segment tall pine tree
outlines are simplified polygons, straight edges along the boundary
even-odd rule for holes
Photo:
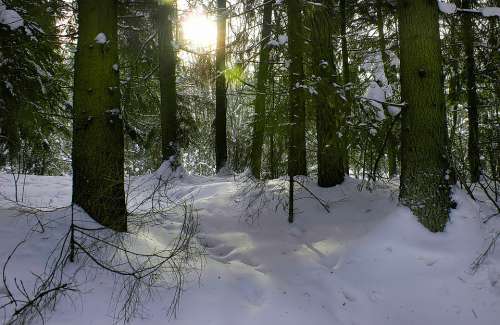
[[[162,155],[163,161],[173,156],[177,159],[178,151],[178,129],[176,79],[176,54],[174,46],[174,26],[176,18],[176,6],[174,0],[161,0],[159,5],[158,12],[159,61],[161,106],[160,106],[162,145]]]
[[[225,72],[226,68],[226,0],[217,0],[217,33],[216,56],[216,104],[215,127],[215,142],[216,164],[216,171],[219,172],[222,168],[226,166],[227,160],[227,149],[226,120],[227,105]]]
[[[124,150],[123,127],[120,104],[117,35],[117,0],[79,0],[78,5],[78,46],[75,58],[74,90],[73,143],[72,159],[73,163],[73,202],[81,206],[90,216],[103,225],[118,231],[126,231],[127,225],[124,186]]]
[[[442,61],[439,31],[439,14],[437,2],[428,0],[399,0],[398,5],[400,36],[401,83],[403,100],[406,104],[402,112],[400,200],[410,207],[421,223],[434,232],[443,230],[448,219],[448,211],[450,206],[449,187],[447,180],[448,167],[447,152],[447,127],[442,76]]]
[[[287,4],[288,28],[288,54],[290,62],[288,70],[289,76],[289,139],[288,170],[289,176],[302,175],[307,175],[306,160],[305,131],[305,101],[304,78],[304,69],[303,65],[304,55],[303,8],[303,2],[300,0],[289,0]]]
[[[311,39],[313,58],[312,69],[316,78],[316,93],[313,97],[316,114],[316,125],[318,146],[317,150],[318,170],[318,186],[329,187],[342,183],[344,179],[344,148],[341,136],[341,128],[344,123],[345,102],[338,93],[342,90],[337,88],[338,80],[336,62],[333,46],[333,25],[331,18],[333,11],[333,5],[332,0],[317,1],[317,5],[313,6]]]
[[[252,139],[251,158],[251,169],[252,173],[256,178],[260,178],[262,157],[262,151],[266,122],[266,87],[269,74],[269,65],[270,47],[268,44],[271,34],[272,11],[273,1],[264,0],[262,27],[260,45],[259,59],[257,77],[257,93],[254,104],[255,110]]]

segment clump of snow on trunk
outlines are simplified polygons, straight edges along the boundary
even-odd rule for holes
[[[95,38],[95,42],[98,44],[106,44],[108,41],[106,36],[105,33],[102,32],[98,34]]]

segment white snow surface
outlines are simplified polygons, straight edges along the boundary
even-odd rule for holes
[[[401,112],[401,108],[396,106],[390,105],[387,108],[387,109],[390,115],[394,117],[396,116]]]
[[[386,94],[384,90],[379,86],[377,82],[372,81],[367,89],[365,93],[365,98],[370,99],[369,102],[375,109],[375,119],[378,121],[382,121],[385,119],[385,115],[382,103],[386,100]]]
[[[0,24],[6,25],[13,31],[24,25],[24,21],[23,19],[16,11],[11,9],[7,9],[3,1],[0,1]]]
[[[271,38],[268,42],[268,46],[273,47],[278,47],[284,45],[288,43],[288,36],[285,34],[280,34],[282,35],[278,35],[277,39]]]
[[[489,205],[475,203],[457,188],[453,198],[458,204],[444,233],[434,234],[426,230],[406,208],[397,204],[396,185],[379,185],[372,191],[358,191],[359,181],[348,177],[343,185],[327,189],[317,187],[312,180],[305,182],[309,189],[329,204],[331,212],[327,213],[315,200],[304,198],[296,201],[298,213],[294,225],[287,224],[287,213],[272,201],[264,207],[253,223],[246,222],[244,205],[256,192],[244,194],[244,185],[235,176],[205,177],[188,175],[182,170],[172,173],[167,162],[158,171],[149,175],[131,178],[131,188],[146,193],[157,183],[158,178],[173,178],[172,196],[179,199],[191,197],[199,215],[200,229],[197,240],[207,251],[206,263],[200,278],[187,279],[176,319],[170,319],[164,314],[171,297],[164,293],[148,305],[144,316],[132,320],[131,324],[163,324],[186,325],[198,324],[229,325],[263,324],[310,325],[363,324],[373,325],[430,324],[497,325],[500,317],[500,251],[492,253],[476,273],[470,272],[470,264],[486,246],[493,231],[500,231],[500,216],[483,225],[481,218],[494,212]],[[82,292],[70,298],[63,298],[46,320],[46,324],[112,324],[113,306],[109,303],[113,282],[109,275],[97,273],[95,277],[80,279]],[[54,220],[44,233],[34,233],[11,262],[6,272],[30,285],[31,272],[42,270],[48,253],[68,227],[69,208],[41,215],[42,221]],[[24,205],[63,207],[70,203],[72,177],[26,176]],[[0,263],[4,263],[9,253],[37,221],[12,202],[0,197]],[[181,220],[172,219],[170,229],[162,228],[143,235],[151,245],[163,246],[180,226]],[[13,198],[14,186],[11,175],[0,174],[0,192],[7,197]],[[93,224],[91,220],[83,211],[76,214],[77,223]],[[307,193],[298,192],[297,197],[309,197]],[[0,283],[0,295],[5,290]],[[277,179],[268,186],[279,184]],[[143,245],[138,238],[136,245]]]

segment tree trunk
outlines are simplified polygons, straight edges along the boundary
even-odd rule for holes
[[[471,182],[478,182],[480,174],[480,162],[479,139],[479,125],[476,83],[474,51],[474,40],[472,15],[466,13],[462,15],[463,38],[466,61],[466,76],[467,94],[468,116],[468,127],[469,131],[468,144],[468,162]],[[462,9],[471,9],[473,4],[473,0],[462,0]]]
[[[447,136],[446,113],[442,77],[442,62],[439,33],[438,9],[436,1],[422,0],[400,0],[398,7],[399,14],[401,61],[401,77],[402,97],[407,106],[402,109],[401,162],[400,201],[410,207],[421,223],[433,232],[442,231],[447,223],[450,204],[449,187],[446,180],[448,171],[447,150]]]
[[[79,0],[78,5],[79,18],[78,45],[75,59],[73,136],[73,202],[81,206],[90,216],[103,225],[118,231],[126,231],[127,225],[124,186],[124,153],[123,124],[121,116],[118,64],[117,29],[117,0]]]
[[[166,160],[173,156],[177,161],[178,155],[178,133],[177,104],[176,81],[176,54],[174,46],[174,26],[176,18],[176,10],[175,1],[161,1],[158,8],[159,15],[158,20],[159,54],[160,91],[161,99],[160,109],[161,123],[162,151],[162,159]]]
[[[288,47],[290,64],[289,65],[289,142],[288,147],[289,151],[288,158],[288,170],[289,176],[302,175],[307,175],[305,141],[305,97],[303,85],[304,81],[303,53],[304,47],[303,20],[302,14],[303,2],[300,0],[289,0],[287,3],[288,27]]]
[[[315,95],[313,101],[316,112],[316,120],[317,138],[318,146],[317,150],[318,170],[318,185],[322,187],[330,187],[342,183],[344,179],[344,155],[345,151],[342,139],[339,135],[344,117],[345,103],[339,94],[340,89],[336,89],[337,79],[336,62],[334,54],[331,17],[333,12],[331,0],[319,0],[317,5],[313,6],[311,40],[313,56],[312,69],[318,80],[316,84],[317,95]]]
[[[349,61],[349,55],[347,37],[347,30],[348,20],[347,15],[346,0],[340,0],[339,7],[341,22],[341,37],[342,59],[342,64],[343,80],[345,92],[345,96],[347,100],[345,104],[345,115],[347,119],[350,116],[352,107],[352,95],[350,90],[351,84],[351,77]],[[343,136],[344,148],[344,170],[345,174],[349,174],[349,149],[348,149],[350,137],[349,134],[350,134],[347,123],[343,126],[345,127]]]
[[[262,151],[266,122],[266,114],[265,110],[266,106],[266,88],[269,72],[269,58],[270,48],[268,44],[272,28],[271,24],[272,20],[272,10],[273,2],[265,0],[263,11],[263,15],[260,50],[257,77],[257,93],[255,101],[255,112],[253,126],[251,158],[251,169],[252,173],[256,178],[260,178],[261,173]]]
[[[8,148],[8,155],[5,159],[5,163],[9,163],[13,167],[18,158],[18,155],[20,150],[21,142],[19,134],[18,115],[19,104],[16,100],[16,97],[7,89],[4,86],[1,91],[3,96],[0,100],[0,144],[4,143],[7,150]],[[1,146],[0,149],[4,149]]]
[[[491,177],[493,177],[495,189],[497,189],[497,186],[500,175],[500,129],[498,126],[500,123],[499,115],[500,103],[500,38],[498,33],[500,25],[498,17],[490,17],[488,22],[489,32],[488,46],[491,48],[489,58],[491,68],[489,71],[493,85],[495,96],[493,103],[494,106],[490,113],[492,126],[490,126],[491,130],[491,146],[490,163]],[[491,3],[493,6],[500,7],[500,0],[496,0]],[[499,191],[495,190],[495,195]]]
[[[450,26],[449,24],[451,41],[449,62],[450,66],[449,93],[448,101],[452,110],[452,117],[449,135],[449,154],[452,160],[451,149],[454,145],[457,138],[458,119],[459,115],[458,114],[460,107],[460,95],[462,91],[462,84],[460,66],[460,61],[461,53],[459,42],[460,34],[458,31],[457,27],[459,27],[459,16],[452,16],[450,19]],[[454,166],[450,166],[451,170],[449,184],[455,184],[457,180],[457,170],[455,170]],[[455,2],[459,2],[461,0],[455,0]]]
[[[377,24],[378,40],[384,72],[387,80],[387,84],[391,87],[397,82],[397,78],[390,64],[390,58],[387,52],[387,43],[385,38],[384,23],[385,19],[383,9],[383,0],[376,0]],[[387,145],[388,167],[388,174],[391,179],[397,174],[397,157],[398,153],[397,144],[398,142],[396,136],[390,128],[391,122],[388,118],[384,123],[384,129],[389,132]],[[377,166],[375,166],[375,171],[377,170]]]
[[[226,117],[227,103],[226,93],[225,66],[226,55],[225,51],[226,31],[226,0],[217,0],[217,35],[216,58],[216,102],[215,131],[216,172],[220,172],[221,168],[226,167],[227,157]]]

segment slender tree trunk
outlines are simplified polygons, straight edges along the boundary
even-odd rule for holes
[[[216,58],[216,96],[215,137],[216,167],[217,172],[226,166],[227,158],[226,117],[227,104],[226,91],[226,81],[225,77],[226,61],[225,45],[226,37],[226,0],[217,0],[217,35]]]
[[[410,207],[421,223],[434,232],[443,230],[447,222],[450,204],[449,189],[446,178],[448,172],[446,110],[445,106],[442,76],[442,62],[439,33],[438,9],[436,1],[422,0],[399,0],[398,6],[399,16],[401,60],[401,76],[402,98],[407,105],[402,112],[400,201]]]
[[[161,103],[160,106],[161,126],[162,148],[162,156],[163,160],[167,160],[173,156],[177,161],[178,155],[178,133],[177,104],[176,81],[176,52],[174,46],[174,26],[176,19],[176,6],[175,1],[160,1],[158,8],[158,13],[159,60],[160,86]]]
[[[262,152],[266,122],[266,87],[269,74],[269,58],[270,48],[268,44],[272,28],[271,24],[272,20],[272,11],[273,1],[264,0],[263,16],[259,60],[257,76],[257,93],[255,101],[255,112],[253,126],[251,158],[251,169],[252,173],[256,178],[260,178],[261,172]]]
[[[450,26],[450,36],[452,37],[450,49],[450,64],[451,72],[449,84],[449,102],[452,109],[452,123],[449,134],[449,145],[450,157],[452,157],[450,149],[454,146],[456,139],[458,123],[458,114],[460,106],[460,94],[462,91],[462,84],[460,66],[460,56],[459,35],[457,27],[459,24],[459,17],[450,17],[451,21]],[[450,184],[455,184],[457,179],[456,170],[450,166],[451,171],[450,176]],[[459,3],[459,0],[455,1]]]
[[[479,123],[477,99],[476,80],[475,70],[474,47],[473,23],[471,14],[462,14],[462,20],[463,36],[466,60],[466,72],[467,98],[469,127],[468,148],[468,162],[471,182],[478,182],[480,174],[480,162],[479,139]],[[462,9],[471,9],[474,1],[472,0],[462,0]]]
[[[289,0],[287,3],[288,27],[288,47],[290,63],[289,68],[289,139],[288,170],[289,176],[302,175],[307,175],[305,140],[305,97],[303,85],[304,81],[303,53],[304,49],[303,19],[302,15],[303,3],[301,0]]]
[[[118,64],[117,27],[117,0],[79,0],[78,5],[78,19],[79,27],[77,52],[75,58],[73,134],[73,202],[81,206],[90,216],[103,225],[118,231],[126,231],[127,225],[124,186],[124,162],[123,125],[121,116]]]
[[[347,38],[347,32],[348,20],[347,15],[346,0],[340,0],[339,7],[341,22],[341,37],[342,59],[342,70],[346,101],[345,106],[345,115],[347,119],[351,115],[352,105],[352,96],[350,88],[351,86],[351,76],[349,60],[349,54]],[[344,170],[345,174],[349,175],[349,149],[348,149],[350,137],[350,133],[347,122],[344,126],[343,142],[344,148]]]
[[[377,25],[379,49],[381,53],[381,57],[385,76],[386,76],[388,86],[392,87],[397,82],[397,78],[390,64],[390,58],[387,52],[387,44],[385,36],[384,26],[385,18],[383,10],[383,0],[377,0],[376,3],[377,21]],[[398,153],[397,146],[397,139],[395,134],[389,130],[390,120],[385,120],[384,127],[389,133],[387,146],[388,164],[388,173],[390,178],[394,177],[397,173],[397,157]],[[375,165],[375,170],[378,168]]]
[[[267,133],[269,137],[269,147],[268,162],[270,177],[272,179],[278,178],[277,158],[277,154],[280,150],[276,147],[279,145],[279,141],[276,138],[276,112],[277,108],[275,105],[275,95],[276,97],[275,88],[275,75],[274,75],[272,66],[271,64],[269,71],[272,74],[270,78],[271,88],[271,106],[267,113],[268,119],[268,123],[272,126]]]
[[[315,95],[313,100],[316,112],[316,120],[317,138],[318,146],[317,150],[318,168],[318,185],[324,187],[330,187],[342,183],[344,179],[344,156],[345,150],[343,141],[339,135],[344,119],[345,102],[337,92],[341,91],[334,86],[337,82],[336,60],[334,55],[331,17],[333,13],[331,0],[322,0],[315,2],[319,4],[313,7],[311,39],[313,57],[312,68],[313,72],[318,78],[316,86],[317,95]]]
[[[274,133],[270,132],[269,137],[269,168],[270,178],[273,179],[277,177],[276,166],[276,160],[275,162],[276,156],[276,150],[275,137]]]
[[[499,33],[500,23],[498,17],[489,17],[489,28],[490,30],[488,44],[491,50],[490,54],[491,70],[491,77],[493,84],[495,95],[494,108],[491,112],[492,119],[497,126],[500,124],[499,114],[500,106],[500,40]],[[490,159],[491,173],[494,180],[495,188],[496,190],[500,174],[500,128],[498,127],[492,129],[492,156]],[[500,7],[500,0],[491,1],[493,6]]]
[[[15,99],[16,97],[8,90],[4,87],[2,90],[2,97],[0,100],[0,143],[4,142],[5,146],[8,150],[8,157],[5,158],[10,163],[12,167],[17,159],[20,148],[20,142],[18,120],[18,104]]]

